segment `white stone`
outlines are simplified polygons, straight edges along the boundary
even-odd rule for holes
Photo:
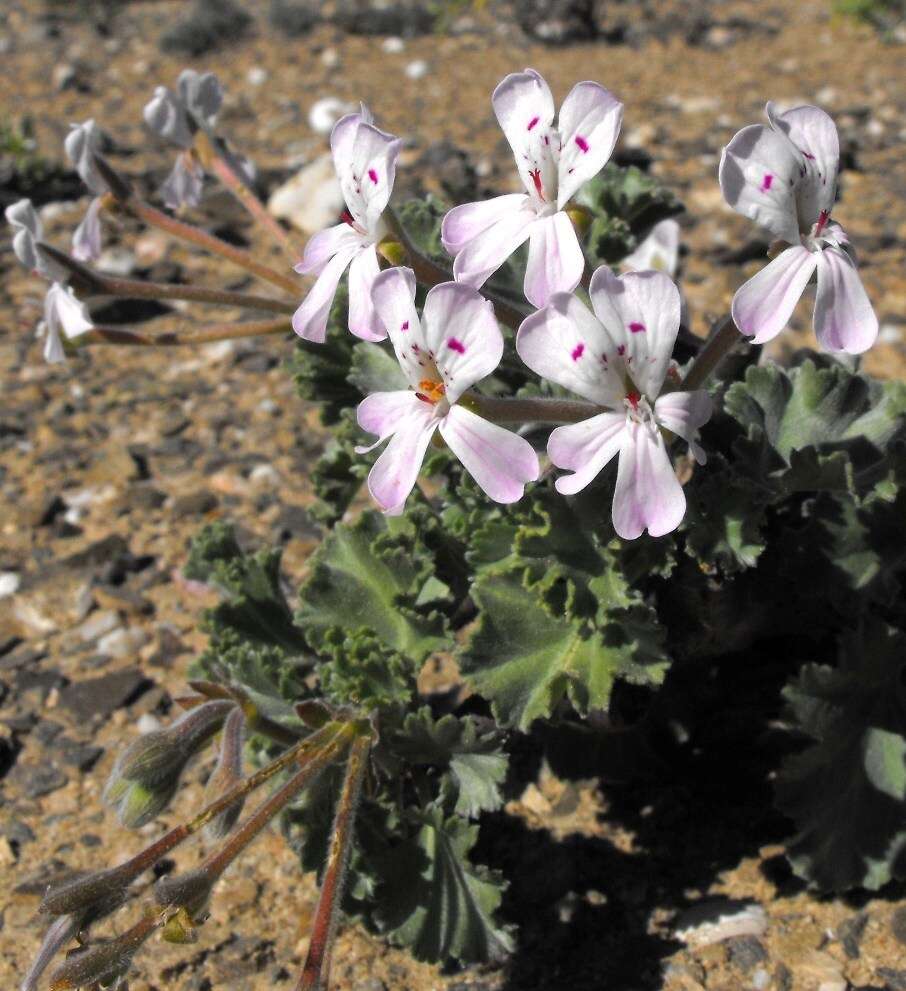
[[[247,76],[247,80],[250,85],[256,87],[263,85],[269,77],[268,71],[260,66],[253,66],[248,71]]]
[[[903,335],[901,327],[897,325],[889,323],[885,323],[880,326],[878,337],[879,343],[892,344],[903,344]]]
[[[82,623],[77,632],[82,640],[88,642],[104,636],[117,629],[120,625],[120,620],[116,610],[105,610],[94,613]]]
[[[406,65],[405,74],[409,79],[418,80],[424,77],[428,72],[428,64],[423,60],[417,60]]]
[[[162,725],[159,719],[151,713],[143,713],[137,721],[136,728],[140,735],[144,735],[161,729]]]
[[[675,925],[675,936],[690,946],[701,947],[721,942],[732,937],[748,935],[759,937],[767,930],[767,917],[763,907],[755,903],[732,902],[721,898],[696,904],[682,912]]]
[[[308,119],[309,126],[317,133],[323,135],[329,135],[337,121],[344,116],[355,112],[359,109],[358,105],[345,102],[335,97],[326,97],[315,102],[309,110]]]
[[[321,61],[324,66],[328,68],[337,68],[340,63],[340,56],[336,49],[328,48],[321,53]]]
[[[127,628],[120,627],[102,637],[98,642],[97,646],[100,653],[118,659],[123,659],[137,653],[147,641],[148,637],[144,630],[138,627]]]
[[[123,278],[127,277],[134,273],[137,266],[137,260],[134,252],[122,247],[110,247],[103,250],[97,261],[97,268],[108,274]]]
[[[382,43],[382,49],[385,53],[394,54],[404,51],[405,47],[405,42],[399,37],[392,36],[384,39]]]
[[[261,489],[272,489],[277,487],[280,482],[280,475],[276,469],[270,464],[258,464],[251,471],[249,477],[251,484]]]
[[[21,578],[16,572],[0,572],[0,599],[14,595],[17,591],[21,583]]]
[[[313,234],[337,222],[345,204],[330,154],[325,154],[306,165],[272,194],[268,202],[268,210],[275,218],[288,220],[293,226],[308,234]]]

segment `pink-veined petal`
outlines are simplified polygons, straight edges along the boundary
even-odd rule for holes
[[[336,171],[346,203],[353,217],[371,235],[376,234],[378,221],[387,204],[394,184],[396,163],[401,146],[399,139],[363,121],[359,113],[342,118],[335,126],[331,138],[331,147]]]
[[[626,391],[619,368],[608,356],[615,353],[616,345],[602,324],[574,294],[554,294],[547,306],[526,318],[520,326],[516,340],[516,349],[522,361],[538,375],[600,405],[621,409]]]
[[[429,376],[433,379],[433,368],[428,354],[429,349],[415,306],[416,280],[414,273],[410,268],[395,267],[382,272],[375,278],[372,288],[372,300],[379,318],[390,339],[401,367],[413,389],[418,390],[421,380]]]
[[[537,480],[540,472],[537,454],[524,438],[495,424],[460,406],[454,406],[440,422],[440,432],[450,449],[486,494],[497,503],[512,503],[522,498],[526,483]]]
[[[454,263],[454,276],[456,280],[478,288],[506,261],[509,256],[529,238],[536,216],[535,211],[525,205],[523,207],[505,215],[466,244],[456,255]],[[528,204],[528,198],[524,198],[524,204]]]
[[[854,262],[846,252],[838,248],[830,247],[817,254],[817,291],[814,314],[814,329],[820,345],[827,350],[858,354],[864,352],[874,344],[878,334],[878,320],[863,285]]]
[[[813,106],[800,106],[781,114],[777,113],[775,106],[769,102],[765,109],[773,130],[786,135],[799,152],[804,156],[804,172],[796,187],[800,230],[807,231],[817,222],[822,211],[829,215],[834,205],[840,154],[838,133],[832,118],[821,109]]]
[[[167,87],[159,86],[155,89],[153,98],[143,108],[143,118],[149,129],[162,138],[183,149],[190,148],[193,139],[184,105]]]
[[[295,333],[306,340],[317,343],[324,343],[328,319],[339,281],[355,255],[360,250],[357,246],[343,249],[334,255],[323,268],[303,301],[293,315],[292,324]]]
[[[442,242],[444,247],[451,255],[455,255],[472,240],[482,234],[504,217],[517,213],[525,208],[528,198],[525,194],[516,193],[502,195],[488,200],[465,204],[452,208],[445,216],[442,223]]]
[[[586,487],[618,453],[627,418],[625,412],[606,412],[577,423],[558,427],[552,431],[548,441],[548,453],[553,464],[560,468],[571,470],[573,474],[560,476],[555,483],[557,491],[565,495],[571,495]]]
[[[771,231],[775,236],[791,244],[799,243],[800,228],[797,214],[796,187],[801,179],[802,159],[785,136],[761,125],[751,125],[740,130],[723,150],[719,168],[719,180],[724,199],[733,209]]]
[[[374,281],[380,272],[380,268],[375,246],[370,245],[361,249],[354,257],[350,265],[348,286],[349,298],[348,329],[357,337],[374,342],[382,340],[387,336],[384,326],[374,306],[371,295]]]
[[[362,429],[377,436],[378,438],[372,445],[356,446],[356,453],[366,453],[372,450],[395,432],[409,415],[424,405],[411,389],[397,390],[399,391],[373,393],[365,398],[357,408],[357,422]]]
[[[738,289],[732,301],[731,312],[734,322],[743,334],[753,338],[753,342],[759,344],[767,342],[777,335],[787,324],[798,301],[815,270],[818,255],[798,244],[787,249]]]
[[[559,292],[571,292],[580,282],[585,266],[585,258],[573,225],[565,212],[559,211],[553,215],[536,220],[530,231],[528,257],[524,281],[525,296],[532,305],[538,307],[545,306],[553,294]]]
[[[622,436],[616,484],[613,501],[613,526],[618,535],[624,539],[636,539],[646,528],[652,537],[662,536],[676,529],[685,514],[686,501],[682,487],[677,479],[661,433],[650,424],[636,422],[629,420]]]
[[[64,150],[84,183],[93,194],[99,196],[107,191],[107,187],[94,162],[94,156],[100,152],[101,134],[92,118],[81,124],[72,126],[64,141]]]
[[[630,272],[618,277],[604,265],[593,273],[589,288],[589,293],[595,314],[616,346],[608,355],[610,365],[616,369],[623,368],[640,392],[653,401],[660,391],[668,368],[680,323],[681,303],[678,288],[666,274],[654,271]]]
[[[678,265],[680,241],[680,226],[673,218],[668,218],[654,225],[638,247],[621,261],[620,266],[624,271],[641,271],[650,270],[661,271],[671,277],[675,276]]]
[[[624,105],[609,91],[595,82],[585,81],[576,84],[565,99],[560,109],[558,118],[561,146],[558,169],[559,181],[557,204],[559,210],[590,179],[602,169],[610,157],[620,131]]]
[[[93,261],[101,254],[102,246],[102,234],[100,221],[101,197],[96,197],[90,202],[83,219],[74,232],[72,239],[72,253],[74,258],[79,261]]]
[[[169,176],[161,186],[160,193],[164,204],[169,208],[175,210],[184,205],[194,207],[200,203],[203,189],[204,172],[200,165],[186,154],[180,153]]]
[[[491,98],[494,111],[500,125],[514,153],[518,166],[522,164],[520,160],[531,134],[548,130],[553,123],[555,108],[552,94],[544,78],[533,69],[527,68],[522,73],[510,73],[496,87]]]
[[[348,223],[342,223],[318,232],[309,238],[304,250],[302,260],[293,267],[295,272],[306,275],[319,273],[333,256],[340,251],[363,244],[363,238]]]
[[[435,416],[433,407],[416,399],[421,408],[413,408],[399,423],[387,447],[374,464],[368,476],[369,491],[383,511],[393,514],[399,512],[417,479],[427,447],[439,423]]]
[[[713,410],[713,403],[706,390],[695,390],[690,392],[671,392],[658,397],[654,407],[655,417],[659,424],[683,439],[689,444],[690,450],[698,463],[703,465],[706,461],[706,454],[697,441],[697,432],[711,417]]]
[[[489,375],[497,368],[503,353],[503,338],[495,318],[492,304],[471,287],[460,283],[450,282],[433,287],[427,294],[423,310],[422,326],[429,357],[433,360],[440,374],[448,403],[455,403],[465,390]]]

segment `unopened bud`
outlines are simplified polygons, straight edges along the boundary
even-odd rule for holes
[[[390,267],[402,266],[406,264],[407,256],[406,250],[400,242],[390,235],[379,242],[377,249],[379,255],[388,263]]]
[[[194,922],[185,909],[179,909],[165,924],[161,932],[161,937],[165,942],[181,945],[197,942],[197,929]]]
[[[46,932],[39,950],[20,985],[20,991],[36,991],[40,978],[52,959],[79,931],[81,927],[81,920],[72,916],[60,916],[51,925]]]
[[[245,713],[237,706],[229,715],[224,724],[217,765],[208,780],[205,793],[205,804],[210,804],[242,781],[242,762],[245,732]],[[205,828],[206,834],[212,839],[220,839],[226,836],[236,824],[243,808],[244,798],[240,798],[209,821]]]
[[[207,908],[214,881],[206,870],[197,869],[180,875],[160,878],[154,886],[154,898],[160,906],[184,909],[193,923],[202,922],[207,913]]]
[[[151,820],[168,805],[178,785],[180,776],[190,759],[203,748],[218,731],[234,705],[231,701],[221,700],[207,702],[186,712],[169,727],[146,734],[133,742],[121,756],[112,770],[104,795],[106,803],[116,806],[120,820],[129,828],[137,828]]]
[[[582,237],[587,233],[592,221],[592,214],[586,208],[572,203],[565,211],[579,236]]]
[[[125,901],[128,887],[136,872],[125,872],[120,868],[111,868],[74,877],[50,886],[44,896],[39,909],[42,914],[54,916],[70,915],[79,919],[83,926],[103,917],[116,910]]]
[[[96,944],[72,954],[54,972],[51,977],[50,991],[67,991],[96,984],[106,987],[119,982],[129,969],[134,955],[157,925],[153,920],[145,919],[117,938]]]

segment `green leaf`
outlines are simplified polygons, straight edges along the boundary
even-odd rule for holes
[[[378,512],[368,511],[353,525],[339,524],[325,540],[312,559],[312,574],[300,591],[300,606],[296,614],[296,622],[304,630],[307,641],[317,650],[324,649],[329,631],[336,629],[345,634],[362,629],[371,631],[385,647],[404,654],[419,663],[430,653],[447,645],[446,625],[442,615],[416,606],[419,596],[435,569],[433,557],[418,536],[411,522],[404,517],[389,521]]]
[[[796,822],[797,833],[789,845],[789,856],[797,873],[824,890],[839,891],[861,886],[874,891],[893,878],[906,878],[906,670],[906,637],[875,620],[844,638],[838,668],[809,664],[785,693],[793,717],[814,743],[784,763],[776,788],[777,805]]]
[[[474,818],[482,812],[497,810],[502,803],[499,787],[505,778],[508,760],[507,755],[499,749],[499,734],[495,732],[479,733],[476,721],[470,717],[459,719],[451,714],[435,721],[427,707],[408,715],[399,731],[394,734],[391,744],[394,753],[410,764],[435,766],[450,771],[456,791],[455,813]]]
[[[465,964],[500,960],[513,949],[512,937],[493,919],[502,897],[503,884],[498,877],[472,863],[469,854],[477,839],[478,828],[457,817],[446,818],[439,808],[430,805],[424,812],[409,812],[418,830],[413,839],[400,844],[390,853],[383,871],[384,881],[378,891],[376,915],[381,928],[393,943],[408,947],[416,958],[431,961],[456,961]]]
[[[403,390],[408,388],[408,382],[395,356],[385,348],[377,344],[362,341],[353,348],[352,361],[348,377],[350,382],[357,387],[363,396],[374,392]]]
[[[527,731],[535,719],[549,717],[560,702],[567,698],[581,714],[606,707],[615,677],[623,677],[633,682],[648,683],[661,681],[666,665],[662,654],[652,657],[631,638],[617,620],[599,629],[583,620],[554,615],[540,597],[538,591],[528,586],[517,571],[501,575],[485,574],[476,581],[471,595],[479,609],[479,621],[459,658],[460,669],[473,689],[491,701],[496,716],[503,724]],[[604,604],[612,597],[603,580],[596,586]],[[620,590],[614,604],[618,609],[625,601]]]
[[[318,671],[321,688],[327,700],[338,706],[356,706],[366,713],[408,703],[414,694],[417,669],[411,660],[398,652],[386,649],[373,635],[360,631],[352,635],[338,628],[328,629],[320,645],[320,652],[330,658],[319,664]]]

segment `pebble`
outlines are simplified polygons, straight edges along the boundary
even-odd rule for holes
[[[22,580],[17,572],[0,572],[0,599],[12,596],[18,591]]]
[[[336,49],[332,48],[326,48],[321,54],[321,61],[324,66],[330,69],[334,69],[338,67],[341,61],[340,56]]]
[[[260,66],[254,66],[249,69],[246,77],[249,85],[256,87],[263,85],[269,79],[269,74],[266,69]]]
[[[356,104],[349,103],[334,97],[325,97],[315,102],[309,110],[308,123],[312,130],[321,135],[329,135],[337,121],[347,114],[356,112],[359,108]]]
[[[96,717],[107,718],[116,710],[131,703],[153,685],[137,667],[121,669],[92,679],[86,679],[66,686],[60,693],[62,706],[68,709],[78,721],[87,722]]]
[[[115,246],[103,250],[96,263],[98,269],[110,275],[125,278],[130,276],[137,270],[137,256],[131,251],[123,247]]]
[[[410,80],[419,80],[428,74],[428,64],[423,60],[416,60],[406,65],[405,74]]]
[[[76,631],[77,635],[85,642],[91,642],[109,633],[120,625],[120,618],[115,610],[103,610],[94,613],[80,625]]]
[[[345,203],[339,182],[336,176],[332,156],[326,153],[306,165],[294,176],[275,190],[268,200],[267,208],[274,217],[287,220],[295,227],[307,234],[313,234],[335,223],[344,208]]]
[[[398,54],[405,50],[405,43],[402,38],[391,36],[384,39],[381,45],[383,52],[390,54]]]
[[[895,939],[906,947],[906,905],[895,910],[891,916],[890,925],[891,931]]]
[[[674,936],[691,946],[700,947],[711,945],[735,937],[748,936],[761,937],[767,929],[767,915],[759,904],[719,899],[695,904],[682,912],[676,923]]]
[[[148,635],[141,627],[122,627],[111,632],[100,639],[97,645],[99,652],[107,656],[118,659],[124,659],[137,653],[148,640]]]
[[[24,796],[30,798],[38,798],[49,794],[65,786],[68,780],[66,775],[61,769],[51,762],[45,760],[38,764],[17,763],[9,777],[19,788]]]
[[[160,730],[162,725],[159,719],[151,713],[143,713],[136,724],[136,728],[139,735],[143,735]]]

